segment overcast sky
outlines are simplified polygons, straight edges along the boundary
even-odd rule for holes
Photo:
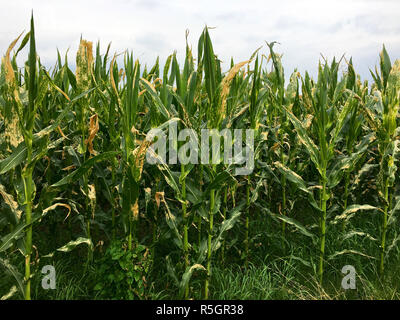
[[[91,41],[101,40],[104,51],[108,42],[112,42],[111,51],[119,53],[129,48],[144,63],[152,65],[159,54],[162,61],[176,49],[181,60],[185,51],[185,30],[190,29],[189,42],[195,50],[198,38],[205,25],[215,27],[211,32],[215,52],[224,63],[225,70],[229,65],[230,57],[236,62],[248,59],[252,52],[267,41],[278,41],[277,51],[284,54],[283,59],[286,74],[290,74],[296,67],[303,73],[305,69],[315,74],[321,54],[328,58],[341,57],[344,53],[348,59],[352,56],[357,71],[364,78],[369,78],[369,68],[373,68],[378,62],[378,55],[384,42],[392,61],[400,57],[400,1],[392,0],[325,1],[321,0],[292,1],[282,0],[267,1],[205,0],[193,2],[186,0],[131,0],[96,1],[56,0],[29,1],[25,0],[2,1],[0,15],[0,53],[4,54],[8,46],[23,30],[29,31],[30,12],[33,8],[35,20],[37,49],[43,63],[47,66],[54,65],[57,47],[64,54],[69,47],[69,61],[74,62],[80,36]],[[264,46],[262,52],[266,53],[268,49]]]

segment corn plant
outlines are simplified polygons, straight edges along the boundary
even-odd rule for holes
[[[52,124],[36,132],[35,119],[37,113],[41,108],[50,86],[55,89],[69,100],[68,96],[53,83],[45,69],[38,62],[36,51],[33,15],[31,21],[31,29],[21,44],[19,51],[29,42],[29,54],[24,77],[25,81],[22,92],[27,94],[27,98],[21,98],[21,93],[16,88],[17,83],[14,69],[11,64],[9,54],[17,42],[18,38],[12,43],[3,61],[3,66],[5,73],[5,84],[6,88],[4,92],[5,101],[10,104],[9,107],[16,112],[18,120],[18,131],[23,135],[23,140],[13,146],[12,154],[1,162],[1,173],[4,174],[10,171],[12,175],[15,168],[20,174],[17,185],[18,204],[24,207],[24,221],[13,197],[2,191],[2,197],[7,197],[7,201],[16,215],[16,227],[2,241],[0,253],[9,248],[13,242],[19,243],[19,247],[25,258],[24,296],[26,300],[31,300],[31,264],[33,225],[46,214],[58,206],[63,206],[69,209],[68,205],[57,203],[46,208],[42,207],[47,202],[39,203],[37,207],[42,208],[42,212],[34,212],[34,204],[37,189],[34,180],[35,165],[46,155],[47,151],[57,146],[61,141],[49,142],[49,134],[57,128],[59,124],[70,108],[65,109]],[[24,246],[22,246],[20,240],[24,231]],[[40,202],[46,199],[41,197]],[[17,278],[19,273],[15,272]],[[47,190],[43,190],[45,195]]]
[[[17,128],[13,129],[22,133],[26,154],[25,165],[21,171],[21,180],[23,181],[24,193],[24,203],[25,207],[24,211],[26,231],[25,232],[25,246],[24,250],[25,260],[25,276],[24,280],[25,284],[24,295],[26,300],[31,300],[31,270],[32,236],[33,230],[32,225],[33,203],[35,196],[35,187],[33,179],[33,173],[36,160],[33,152],[35,116],[38,108],[43,98],[43,91],[47,89],[40,85],[40,80],[37,70],[37,62],[34,27],[33,16],[31,19],[31,29],[29,35],[29,42],[30,46],[27,66],[29,71],[26,75],[26,88],[28,95],[28,100],[26,104],[22,102],[18,91],[16,87],[17,83],[15,77],[14,70],[11,64],[10,57],[10,52],[15,45],[19,38],[16,39],[10,46],[3,60],[7,90],[7,95],[6,99],[10,102],[12,109],[17,111],[19,130]],[[18,141],[15,141],[10,144],[19,145]],[[13,137],[19,139],[16,133]]]
[[[400,91],[400,61],[396,60],[395,64],[392,66],[386,50],[384,46],[380,56],[380,73],[376,70],[375,74],[371,73],[374,79],[376,87],[373,92],[373,96],[369,98],[366,104],[365,109],[371,128],[376,134],[378,141],[378,147],[380,159],[380,169],[378,179],[379,198],[383,203],[383,212],[381,228],[381,238],[379,268],[380,275],[383,276],[384,272],[384,268],[386,244],[386,238],[388,223],[393,221],[394,213],[398,206],[398,203],[392,209],[393,192],[393,188],[396,178],[395,174],[397,169],[396,163],[399,152],[399,146],[397,116],[399,111]]]
[[[318,274],[320,283],[322,284],[324,267],[327,210],[327,202],[330,198],[329,186],[332,186],[333,178],[335,171],[328,173],[328,168],[335,156],[334,149],[337,143],[339,135],[342,129],[347,116],[354,107],[354,98],[351,94],[346,100],[346,102],[337,113],[337,118],[332,118],[332,112],[330,112],[328,103],[330,102],[329,91],[336,91],[332,86],[335,82],[337,65],[334,61],[330,69],[325,63],[325,66],[319,65],[318,81],[312,91],[310,82],[302,83],[305,88],[305,93],[311,101],[311,107],[315,116],[313,126],[316,142],[311,138],[303,124],[288,108],[285,108],[288,118],[292,123],[298,135],[300,141],[305,147],[312,161],[320,176],[320,184],[321,188],[318,208],[320,215],[320,248]]]

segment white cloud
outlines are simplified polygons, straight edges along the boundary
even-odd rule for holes
[[[215,51],[228,67],[231,55],[237,61],[247,59],[252,52],[267,41],[277,41],[281,44],[275,48],[284,54],[284,63],[287,75],[297,66],[301,72],[308,69],[314,75],[321,53],[328,58],[339,57],[345,53],[348,58],[352,56],[358,72],[364,77],[369,77],[369,68],[373,68],[378,61],[378,54],[384,42],[393,60],[400,56],[400,21],[398,17],[400,10],[400,2],[371,0],[363,1],[284,1],[238,1],[234,0],[226,1],[207,0],[194,2],[179,0],[162,1],[158,0],[146,0],[85,1],[15,0],[3,2],[0,17],[0,52],[4,53],[10,42],[23,30],[29,30],[30,12],[34,10],[38,52],[44,64],[50,66],[56,61],[56,47],[63,53],[70,47],[69,60],[74,62],[74,57],[81,34],[86,39],[94,41],[101,40],[104,50],[108,42],[112,41],[112,51],[121,52],[126,49],[133,50],[136,56],[145,63],[151,65],[159,54],[162,61],[176,49],[179,57],[183,58],[185,47],[185,30],[190,29],[189,41],[196,50],[197,40],[205,24],[216,27],[211,33]],[[268,49],[264,46],[264,53]]]

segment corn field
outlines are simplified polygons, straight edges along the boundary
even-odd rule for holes
[[[357,297],[372,298],[365,282],[384,287],[388,283],[395,287],[390,296],[400,298],[399,280],[400,238],[400,175],[397,167],[400,155],[400,60],[391,61],[384,45],[380,53],[379,64],[371,72],[372,82],[363,81],[354,69],[352,59],[319,61],[317,80],[296,70],[287,78],[276,43],[269,43],[250,54],[248,60],[240,62],[231,61],[229,70],[224,73],[211,41],[212,31],[205,27],[199,38],[196,53],[187,42],[184,63],[180,65],[175,52],[161,65],[159,59],[150,67],[135,60],[133,52],[112,55],[110,45],[103,51],[100,45],[81,39],[75,65],[57,51],[57,65],[48,69],[42,65],[36,48],[33,16],[30,31],[13,40],[2,58],[0,78],[0,268],[0,296],[4,299],[41,299],[42,266],[71,262],[80,276],[89,279],[85,285],[86,299],[215,299],[220,297],[217,275],[232,270],[243,274],[267,264],[270,277],[285,276],[284,271],[291,268],[296,277],[286,283],[286,298],[335,298],[340,291],[341,270],[344,265],[354,265],[358,279]],[[254,133],[254,171],[245,175],[235,175],[235,165],[223,163],[148,163],[145,157],[153,142],[146,139],[147,132],[156,128],[167,134],[173,122],[179,130],[190,129],[199,134],[204,129],[252,129]],[[24,65],[17,65],[17,55],[27,51],[28,58]],[[302,296],[289,293],[297,290],[312,293]],[[166,150],[179,147],[170,141]],[[56,268],[57,280],[61,271]]]

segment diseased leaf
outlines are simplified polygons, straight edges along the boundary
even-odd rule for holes
[[[333,224],[337,224],[340,220],[344,220],[347,221],[354,216],[355,213],[361,210],[376,210],[380,211],[382,210],[378,208],[367,204],[363,205],[354,204],[349,206],[348,207],[342,214],[335,217],[334,221],[332,221]]]
[[[57,249],[56,250],[56,251],[63,252],[69,252],[76,248],[78,246],[82,244],[86,244],[89,248],[93,248],[93,244],[91,240],[91,239],[80,237],[75,240],[73,240],[69,242],[63,246]],[[44,258],[48,258],[53,257],[55,252],[52,252],[42,257]]]
[[[376,260],[376,258],[363,253],[358,251],[349,249],[344,249],[346,250],[338,251],[328,257],[328,260],[331,260],[339,256],[346,254],[353,254],[362,256],[367,258]]]

